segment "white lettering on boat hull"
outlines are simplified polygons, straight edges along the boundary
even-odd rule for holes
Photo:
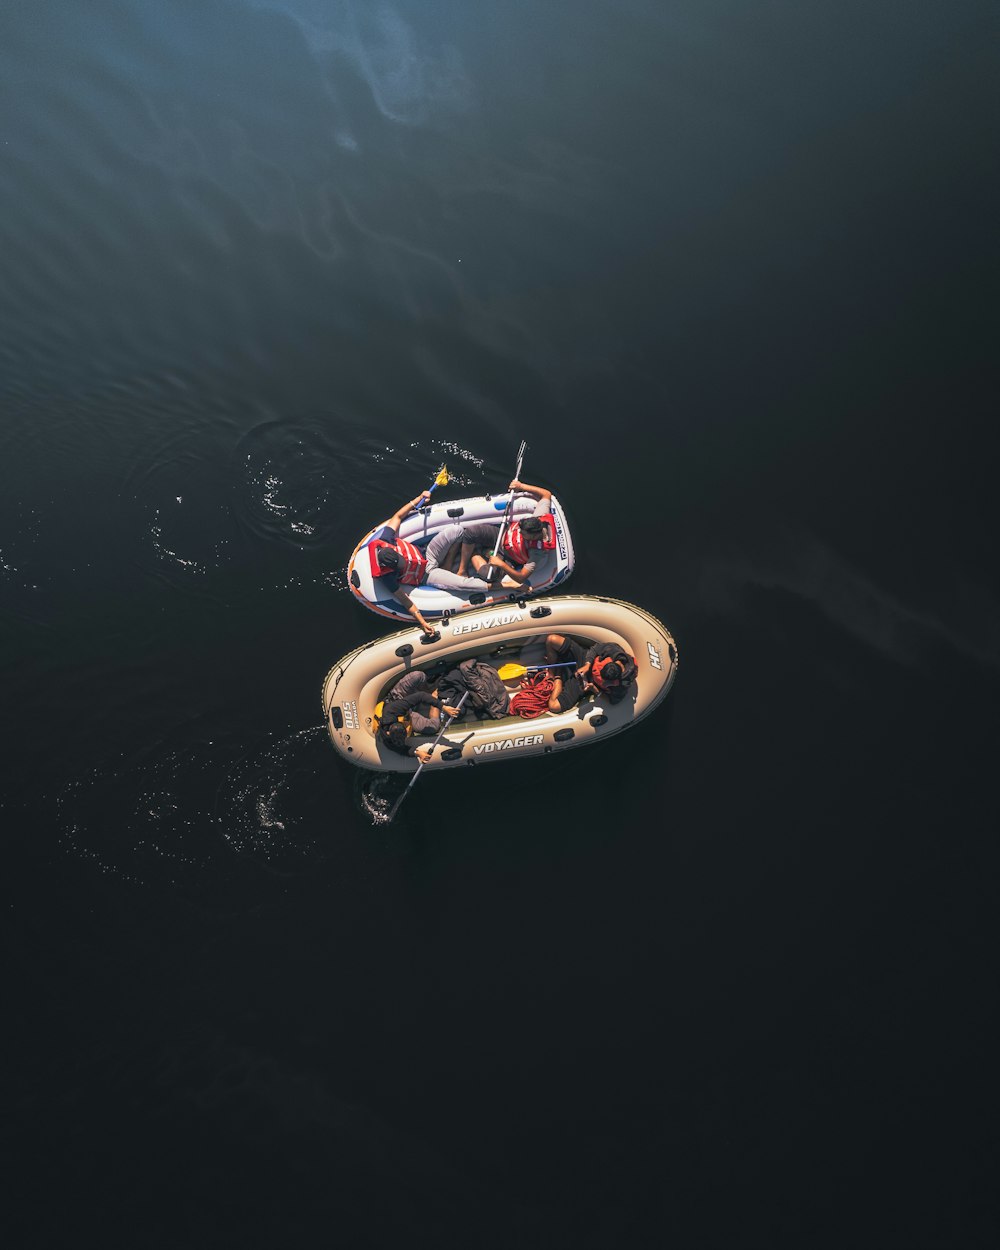
[[[474,753],[477,755],[541,744],[544,740],[544,734],[526,735],[497,742],[491,742],[474,746]]]
[[[498,626],[521,621],[523,617],[518,611],[508,611],[474,620],[455,620],[452,626],[453,636],[488,630]]]

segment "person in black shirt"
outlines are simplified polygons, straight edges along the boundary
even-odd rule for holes
[[[600,695],[613,705],[621,701],[629,694],[635,679],[635,660],[616,643],[595,643],[587,651],[573,639],[557,634],[547,636],[544,663],[551,665],[573,661],[576,665],[576,670],[558,669],[553,672],[555,685],[549,700],[549,711],[559,712],[573,706],[588,694]],[[568,671],[570,676],[562,676]]]
[[[413,736],[436,734],[439,728],[442,712],[446,717],[457,715],[458,709],[440,700],[436,689],[431,690],[426,674],[418,670],[404,675],[390,691],[384,703],[380,721],[379,737],[389,748],[401,754],[409,754]],[[418,745],[413,753],[423,763],[430,758],[429,748]]]

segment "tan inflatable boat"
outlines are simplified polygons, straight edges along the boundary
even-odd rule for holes
[[[616,705],[596,694],[558,715],[548,713],[536,718],[464,719],[449,726],[425,768],[438,769],[548,753],[596,742],[636,725],[662,702],[674,680],[678,662],[676,645],[669,631],[649,613],[629,603],[604,597],[560,596],[467,610],[438,622],[439,641],[424,644],[419,627],[399,631],[355,649],[335,664],[322,685],[322,707],[334,748],[350,763],[373,770],[411,774],[418,766],[415,757],[394,752],[376,736],[375,709],[395,683],[408,671],[455,666],[472,656],[499,668],[511,662],[529,667],[542,661],[546,634],[555,633],[573,638],[585,648],[594,643],[616,642],[635,657],[638,672],[626,698]],[[432,738],[412,737],[413,746],[430,744]],[[512,694],[519,688],[516,681],[507,687]]]

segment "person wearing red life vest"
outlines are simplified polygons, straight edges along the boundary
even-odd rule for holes
[[[486,588],[482,580],[471,578],[460,579],[451,574],[448,583],[436,571],[437,560],[427,558],[433,556],[436,540],[431,540],[426,557],[419,547],[397,537],[402,520],[413,510],[430,500],[430,491],[426,490],[401,507],[375,530],[367,545],[371,574],[381,589],[387,590],[413,617],[428,636],[435,632],[410,597],[408,589],[422,584],[425,580],[436,585],[459,586],[464,589]],[[493,603],[493,596],[488,596],[484,602]]]
[[[419,584],[423,578],[425,565],[419,549],[408,543],[399,543],[398,530],[403,520],[413,509],[421,506],[430,499],[430,491],[426,490],[402,506],[376,529],[368,543],[368,550],[372,575],[411,615],[428,636],[435,633],[411,599],[405,588]]]
[[[555,521],[551,511],[551,491],[546,488],[530,485],[515,479],[510,483],[509,490],[532,496],[536,501],[533,514],[508,524],[497,555],[492,554],[500,527],[494,523],[483,523],[466,526],[463,530],[461,551],[457,575],[464,576],[470,564],[479,576],[486,578],[490,565],[519,585],[527,583],[536,566],[536,561],[531,558],[533,552],[554,548],[556,544]],[[488,559],[482,554],[483,550],[490,553]]]
[[[627,697],[635,682],[636,668],[634,657],[616,643],[595,643],[586,651],[575,639],[552,633],[546,637],[544,664],[557,666],[573,660],[576,665],[575,671],[557,667],[553,669],[554,687],[549,700],[549,710],[555,712],[565,711],[587,694],[592,694],[615,704]]]
[[[592,692],[613,704],[620,702],[627,697],[635,680],[636,664],[634,657],[617,644],[613,642],[593,645],[586,654],[584,663],[575,673],[583,684],[585,692]]]

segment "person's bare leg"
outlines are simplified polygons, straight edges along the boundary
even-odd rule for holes
[[[460,576],[466,576],[469,561],[475,549],[475,543],[462,542],[460,552],[459,565],[456,571]],[[476,567],[474,563],[473,567]]]
[[[546,665],[552,665],[555,661],[558,654],[566,644],[566,640],[564,636],[556,634],[551,634],[546,637],[544,661]]]

